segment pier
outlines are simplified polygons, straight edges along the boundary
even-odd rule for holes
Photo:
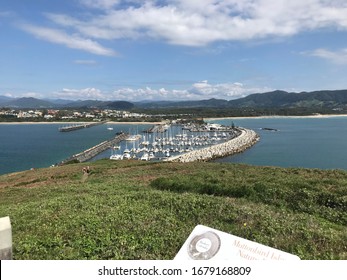
[[[128,134],[123,133],[118,135],[114,138],[110,140],[105,141],[80,153],[74,155],[58,164],[59,165],[63,165],[70,162],[85,162],[91,159],[102,152],[118,144],[122,141],[126,140],[129,136]]]
[[[61,127],[59,129],[60,132],[68,132],[78,130],[84,128],[88,128],[93,126],[100,125],[106,123],[106,121],[103,121],[101,122],[85,123],[81,124],[77,124]]]
[[[155,125],[148,129],[143,132],[148,133],[161,133],[167,131],[167,129],[171,126],[167,124],[157,124],[159,125]]]

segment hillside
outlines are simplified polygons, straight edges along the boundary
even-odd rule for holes
[[[136,107],[141,108],[150,109],[171,108],[223,108],[228,107],[228,101],[223,99],[218,99],[212,98],[210,99],[205,100],[177,101],[167,101],[137,102],[135,103]]]
[[[332,108],[341,106],[344,107],[347,105],[347,90],[331,90],[307,92],[303,92],[299,93],[276,90],[271,92],[259,93],[252,94],[245,97],[229,101],[221,99],[213,99],[192,101],[166,102],[157,102],[135,103],[136,107],[149,109],[158,108],[216,108],[220,109],[229,108]]]
[[[25,97],[21,98],[8,100],[7,101],[0,104],[0,106],[14,108],[32,108],[36,109],[41,108],[53,108],[54,106],[54,104],[48,101],[43,100],[31,97]]]
[[[205,225],[297,255],[303,259],[347,259],[347,172],[336,170],[326,171],[311,169],[260,167],[222,163],[146,163],[138,161],[118,161],[102,160],[91,164],[91,173],[87,176],[82,175],[81,168],[87,164],[75,164],[53,168],[39,169],[0,176],[0,217],[9,215],[12,221],[14,253],[15,259],[173,259],[190,233],[197,224]]]
[[[9,98],[5,96],[0,96],[0,107],[4,107],[24,109],[57,108],[69,108],[73,109],[80,108],[94,108],[107,109],[124,110],[128,110],[134,107],[133,103],[125,101],[110,101],[88,100],[80,100],[76,101],[68,100],[57,99],[57,100],[52,99],[46,100],[31,97],[15,98]]]
[[[264,108],[283,107],[289,107],[293,108],[298,107],[305,107],[309,108],[320,107],[324,107],[328,108],[342,106],[347,106],[347,90],[336,90],[334,91],[317,91],[311,92],[291,93],[284,91],[275,91],[271,92],[254,94],[247,96],[247,97],[229,101],[229,106],[234,107],[251,107],[255,108],[260,107]]]
[[[253,108],[310,108],[314,109],[321,108],[331,109],[338,108],[347,109],[347,90],[327,90],[308,92],[303,92],[299,93],[276,90],[271,92],[259,93],[252,94],[245,97],[233,100],[216,99],[214,98],[203,100],[169,101],[145,101],[141,102],[113,101],[85,100],[72,101],[64,100],[42,100],[34,98],[27,98],[11,99],[4,96],[0,96],[0,107],[27,108],[93,108],[127,110],[132,109],[163,110],[177,108],[184,110],[204,108],[207,109],[216,109]]]

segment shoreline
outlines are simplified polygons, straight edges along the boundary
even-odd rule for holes
[[[96,122],[81,122],[75,121],[77,122],[0,122],[0,125],[4,124],[5,125],[17,125],[24,124],[22,125],[35,124],[60,124],[64,125],[71,124],[82,124],[98,123]],[[109,122],[104,123],[107,124],[162,124],[166,122],[119,122],[111,121]]]
[[[347,117],[347,114],[318,114],[314,115],[310,115],[298,116],[293,115],[287,116],[278,115],[266,116],[258,116],[238,117],[224,117],[208,118],[204,118],[204,120],[208,121],[213,120],[232,119],[271,119],[290,118],[323,118],[342,117]]]
[[[347,117],[347,114],[317,114],[313,115],[309,115],[297,116],[293,115],[285,116],[281,115],[259,116],[242,116],[232,117],[228,116],[224,117],[213,117],[203,118],[204,121],[218,120],[227,119],[269,119],[292,118],[324,118],[343,117]],[[86,122],[77,121],[75,122],[58,122],[60,121],[49,122],[45,121],[41,122],[24,121],[22,122],[0,122],[0,125],[17,125],[24,124],[22,125],[35,124],[62,124],[62,125],[82,123],[88,124],[91,123],[97,123],[92,121]],[[159,124],[165,124],[167,121],[155,122],[146,122],[134,121],[128,122],[124,121],[120,122],[114,121],[109,121],[104,124],[127,124],[131,125],[150,124],[154,125]]]

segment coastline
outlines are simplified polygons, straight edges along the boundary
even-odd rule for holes
[[[347,117],[347,114],[317,114],[313,115],[309,115],[297,116],[293,115],[287,116],[278,115],[264,116],[249,116],[227,117],[229,116],[223,117],[214,117],[202,118],[206,121],[216,120],[229,119],[269,119],[292,118],[326,118],[343,117]],[[96,123],[92,121],[86,122],[77,121],[75,122],[57,122],[59,121],[49,122],[45,121],[41,122],[35,122],[26,121],[22,122],[0,122],[0,125],[17,125],[24,124],[22,125],[35,124],[60,124],[65,125],[69,124],[84,123],[88,124],[91,123]],[[165,124],[167,121],[155,122],[142,122],[136,121],[128,122],[124,121],[120,122],[114,121],[109,121],[104,124],[129,124],[131,125],[150,124],[154,125],[159,124]]]
[[[260,116],[240,117],[224,117],[208,118],[204,118],[204,121],[216,120],[229,119],[271,119],[290,118],[324,118],[343,117],[347,117],[347,114],[318,114],[314,115],[310,115],[298,116],[291,115],[293,116],[283,116],[279,115],[265,116]]]
[[[17,125],[24,124],[22,125],[35,124],[60,124],[65,125],[70,124],[85,123],[83,124],[97,123],[95,122],[77,122],[79,121],[73,122],[60,122],[54,121],[56,122],[0,122],[0,124],[9,125],[14,124],[12,125]],[[107,124],[162,124],[166,122],[119,122],[111,121],[109,122],[104,123]]]

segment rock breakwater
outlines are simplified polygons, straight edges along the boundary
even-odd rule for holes
[[[180,155],[173,157],[168,158],[166,161],[177,162],[209,161],[214,159],[227,156],[242,152],[249,148],[259,141],[259,135],[252,130],[243,128],[238,128],[241,132],[239,136],[223,143],[217,144],[212,146],[197,150],[192,151],[185,154]]]

